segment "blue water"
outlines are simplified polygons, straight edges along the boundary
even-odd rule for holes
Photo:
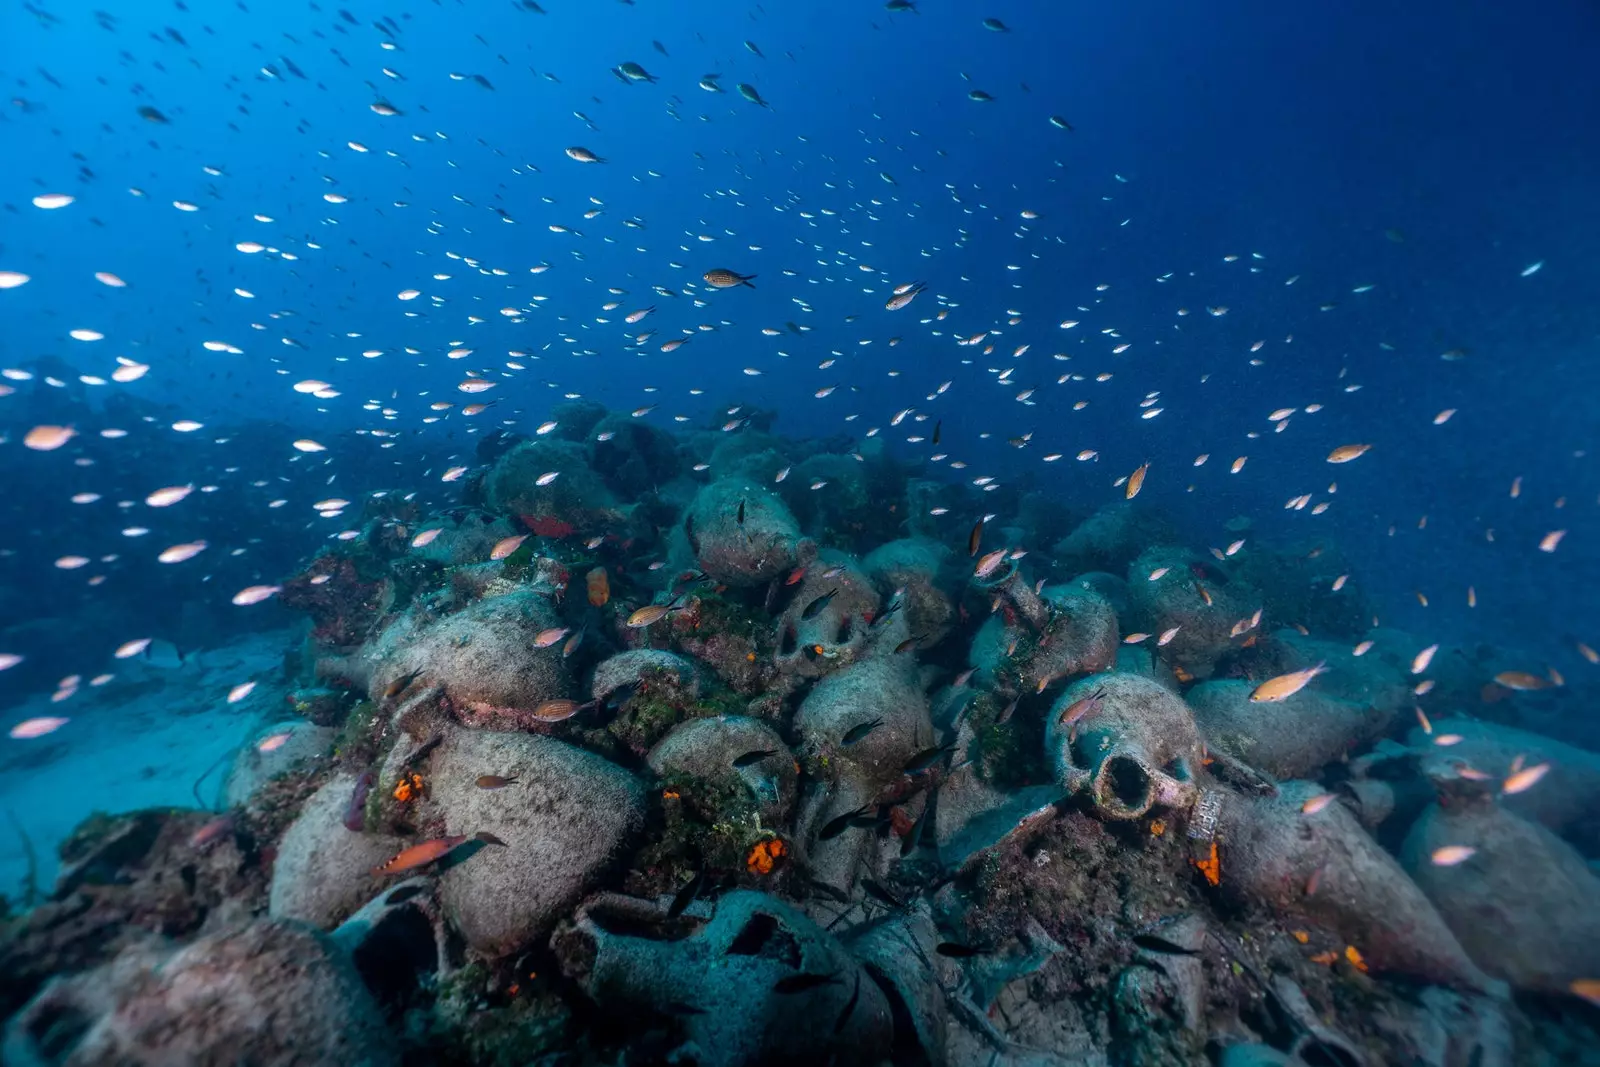
[[[885,449],[935,477],[1043,489],[1079,519],[1124,496],[1116,481],[1148,463],[1140,503],[1171,514],[1197,550],[1235,541],[1238,515],[1268,545],[1337,549],[1380,621],[1431,643],[1496,646],[1499,663],[1564,674],[1567,687],[1541,696],[1567,715],[1563,736],[1591,744],[1596,671],[1578,645],[1598,646],[1600,358],[1600,94],[1594,91],[1600,8],[1589,2],[1287,5],[1257,1],[1096,5],[920,0],[917,12],[890,12],[875,0],[733,5],[692,0],[544,0],[544,15],[511,3],[138,3],[106,9],[41,0],[0,9],[0,270],[30,277],[0,296],[0,458],[0,653],[26,656],[0,676],[7,727],[63,677],[113,670],[112,648],[151,635],[190,649],[298,623],[275,601],[244,610],[228,602],[244,586],[281,582],[346,525],[314,515],[312,502],[391,489],[448,508],[461,488],[440,480],[495,429],[530,433],[570,396],[592,399],[668,430],[713,427],[751,409],[777,413],[777,433]],[[55,452],[22,446],[38,424],[72,425],[78,436]],[[189,483],[205,489],[161,512],[138,503],[155,489]],[[700,277],[714,267],[755,275],[754,286],[710,291]],[[920,280],[929,290],[903,311],[885,310],[893,286]],[[162,547],[204,539],[198,559],[158,564]],[[150,366],[136,382],[106,382],[120,357]],[[656,79],[625,84],[611,68],[638,62]],[[1352,442],[1372,449],[1339,467],[1324,457]],[[485,395],[456,389],[471,371],[498,383]],[[322,400],[291,387],[311,378],[338,392]],[[31,203],[50,192],[77,198],[59,211]],[[577,145],[607,160],[585,166],[564,153]],[[1303,493],[1327,513],[1284,509]],[[1297,408],[1281,434],[1267,416]]]

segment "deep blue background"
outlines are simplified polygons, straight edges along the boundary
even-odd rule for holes
[[[529,428],[567,391],[626,408],[659,400],[658,424],[742,401],[782,409],[781,431],[861,433],[909,406],[944,419],[945,445],[975,473],[1046,475],[1082,511],[1120,497],[1111,480],[1150,460],[1145,497],[1184,515],[1196,545],[1227,543],[1223,521],[1244,512],[1269,536],[1336,538],[1356,561],[1386,620],[1442,640],[1480,637],[1524,646],[1535,659],[1579,671],[1567,634],[1599,645],[1594,460],[1600,330],[1600,101],[1591,67],[1600,44],[1600,9],[1577,0],[1539,5],[1346,3],[1301,10],[1270,3],[1090,5],[920,3],[921,14],[890,14],[874,3],[728,4],[549,0],[545,16],[498,4],[345,5],[360,25],[339,19],[338,4],[122,5],[115,33],[65,3],[49,25],[8,2],[0,45],[9,102],[0,125],[0,267],[35,279],[0,296],[0,364],[17,367],[49,354],[103,376],[122,353],[155,367],[128,390],[206,422],[262,415],[290,420],[276,464],[289,485],[236,492],[292,496],[299,511],[331,490],[291,461],[290,439],[373,425],[407,432],[407,469],[335,489],[430,486],[444,462],[471,454],[463,418],[420,423],[468,370],[499,367],[510,348],[542,357],[498,389],[501,416]],[[70,522],[115,541],[119,522],[31,492],[0,541]],[[197,434],[190,472],[164,458],[143,483],[101,487],[112,498],[202,476],[233,461]],[[59,470],[69,453],[28,454],[13,443],[33,421],[19,396],[0,400],[9,469]],[[82,575],[51,572],[32,541],[10,561],[48,604]],[[648,286],[686,290],[712,265],[758,274],[757,288],[665,299]],[[199,596],[199,570],[150,566],[142,577],[174,596]],[[660,336],[633,351],[621,315],[651,303]],[[882,310],[888,284],[922,278],[933,291],[894,315]],[[1340,484],[1329,514],[1283,513],[1284,500]],[[332,381],[344,395],[324,405],[287,388],[305,376]],[[726,321],[670,356],[655,347],[675,329]],[[1269,410],[1317,402],[1327,407],[1271,435]],[[1326,451],[1353,440],[1376,446],[1354,465],[1328,467]],[[660,80],[624,86],[607,68],[639,61]],[[252,239],[299,255],[293,263],[233,250]],[[47,190],[81,198],[57,213],[28,204]],[[989,357],[951,338],[998,328]],[[607,325],[595,322],[610,285],[629,290]],[[923,326],[936,292],[956,304],[946,322]],[[1116,373],[1111,382],[1053,384],[1061,372]],[[582,144],[611,161],[583,167],[562,154]],[[401,27],[391,53],[372,21],[386,14]],[[1535,551],[1540,535],[1570,529],[1556,555]],[[803,337],[760,334],[789,320],[815,327]],[[737,98],[737,81],[756,84],[771,110]],[[1143,422],[1136,402],[1154,389],[1163,414]],[[360,407],[370,397],[400,410],[392,423]],[[93,346],[65,339],[80,325],[108,334]],[[237,343],[243,357],[204,352],[207,338]],[[378,93],[405,113],[386,119],[368,109]],[[498,314],[547,296],[519,325]],[[999,442],[1032,429],[1035,443],[1019,453]],[[98,286],[94,270],[120,273],[129,289]],[[726,96],[695,86],[707,72],[720,72]],[[496,89],[448,79],[449,71],[485,75]],[[478,275],[447,250],[509,273]],[[139,119],[141,103],[160,108],[170,126]],[[411,286],[449,301],[396,301]],[[1461,610],[1467,585],[1478,588],[1479,612]],[[1003,18],[1013,33],[986,32],[983,16]],[[1106,326],[1134,346],[1114,357]],[[1008,388],[987,371],[1016,366]],[[473,357],[443,358],[461,340]]]

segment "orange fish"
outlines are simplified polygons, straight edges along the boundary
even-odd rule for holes
[[[1302,804],[1301,810],[1304,814],[1313,815],[1325,809],[1334,799],[1333,794],[1323,793],[1310,798]]]
[[[1570,992],[1600,1007],[1600,979],[1576,979],[1569,986]]]
[[[499,540],[493,547],[490,554],[490,560],[495,561],[504,560],[517,551],[528,535],[524,534],[506,537]]]
[[[1127,479],[1125,490],[1125,498],[1130,500],[1137,496],[1141,489],[1148,470],[1149,465],[1147,461],[1134,471]]]
[[[587,572],[586,579],[587,596],[590,604],[597,608],[603,607],[609,600],[610,592],[608,573],[604,567],[597,567]]]
[[[1326,663],[1319,663],[1313,667],[1277,676],[1262,683],[1253,690],[1249,699],[1254,702],[1277,702],[1285,700],[1301,690],[1315,677],[1327,671]]]
[[[1058,721],[1058,726],[1068,726],[1074,733],[1077,723],[1090,714],[1096,712],[1100,709],[1106,690],[1102,687],[1094,692],[1075,701],[1063,711]]]
[[[1431,854],[1431,862],[1438,866],[1454,866],[1464,862],[1472,857],[1478,851],[1471,846],[1457,845],[1448,845],[1434,850]]]
[[[379,867],[374,869],[374,874],[393,874],[408,871],[434,862],[450,852],[467,840],[469,835],[462,834],[433,839],[408,847]]]
[[[508,847],[505,842],[493,834],[484,830],[472,835],[453,835],[429,840],[407,848],[373,871],[374,874],[395,874],[421,867],[439,860],[470,839],[490,845]]]
[[[1551,687],[1553,683],[1545,679],[1527,672],[1517,671],[1504,671],[1494,676],[1494,681],[1505,688],[1517,691],[1535,691]]]
[[[1533,766],[1518,770],[1506,778],[1502,786],[1502,791],[1506,794],[1515,794],[1523,792],[1537,784],[1548,772],[1550,768],[1549,763],[1541,763]]]

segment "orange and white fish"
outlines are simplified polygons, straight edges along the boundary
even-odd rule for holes
[[[516,552],[529,535],[524,534],[506,537],[499,540],[493,547],[490,554],[490,560],[495,561],[504,560]]]
[[[1313,667],[1280,675],[1263,682],[1252,691],[1249,699],[1253,702],[1279,702],[1287,699],[1302,690],[1312,679],[1328,670],[1324,660]]]
[[[1450,845],[1435,849],[1431,854],[1431,860],[1434,865],[1447,867],[1461,864],[1475,855],[1477,850],[1473,847],[1461,845]]]
[[[1502,786],[1503,793],[1510,795],[1523,792],[1531,788],[1541,780],[1548,772],[1551,766],[1547,763],[1542,763],[1517,770],[1506,778]]]

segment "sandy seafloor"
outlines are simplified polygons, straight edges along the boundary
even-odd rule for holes
[[[252,728],[283,706],[282,654],[297,638],[287,629],[250,635],[223,646],[189,653],[181,667],[163,668],[141,660],[113,663],[114,680],[100,687],[83,686],[73,697],[56,703],[44,692],[4,711],[3,729],[35,716],[64,716],[71,720],[54,733],[29,741],[0,736],[0,865],[0,892],[13,901],[21,900],[28,875],[28,857],[7,813],[12,813],[31,839],[37,859],[36,883],[41,894],[49,894],[59,867],[57,847],[92,812],[118,813],[161,806],[195,807],[194,783],[215,764],[199,791],[208,806],[216,807],[232,760],[219,761],[250,738]],[[252,679],[259,684],[245,699],[230,705],[226,699],[232,687]]]

